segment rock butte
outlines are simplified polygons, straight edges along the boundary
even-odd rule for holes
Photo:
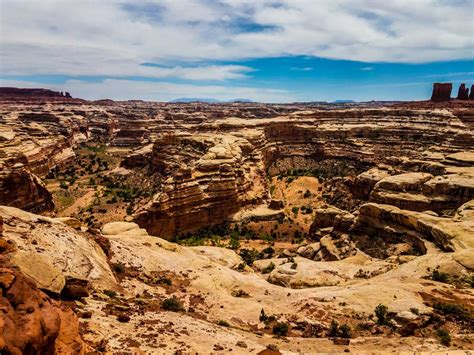
[[[0,305],[0,352],[13,353],[150,353],[198,352],[267,353],[365,352],[472,350],[474,257],[474,104],[465,85],[459,91],[459,100],[450,100],[452,85],[435,83],[432,101],[399,103],[329,104],[278,104],[234,103],[230,104],[88,101],[72,98],[70,94],[39,89],[0,88],[0,262]],[[374,309],[381,304],[388,307],[388,321],[377,324]],[[450,333],[449,345],[441,336],[440,327]]]

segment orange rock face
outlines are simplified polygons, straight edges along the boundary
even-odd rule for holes
[[[16,207],[29,211],[34,212],[48,211],[53,209],[54,205],[51,194],[46,188],[43,182],[36,176],[26,170],[22,167],[14,168],[3,170],[0,174],[0,204]]]
[[[0,296],[0,306],[3,310],[0,314],[0,353],[21,354],[83,354],[85,349],[84,345],[79,334],[78,323],[77,319],[71,310],[66,308],[56,301],[51,300],[46,294],[39,290],[33,282],[25,277],[8,263],[5,257],[0,257],[1,268],[0,269],[0,288],[2,292]]]

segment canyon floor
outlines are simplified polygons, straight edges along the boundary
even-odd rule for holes
[[[171,103],[92,101],[67,98],[27,98],[0,99],[0,335],[0,353],[117,354],[223,353],[246,354],[387,353],[468,353],[474,350],[474,104],[472,100],[346,104]]]

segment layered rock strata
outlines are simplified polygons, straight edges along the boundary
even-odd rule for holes
[[[248,140],[228,135],[207,135],[177,136],[171,135],[155,142],[151,156],[151,164],[161,174],[168,177],[163,184],[162,192],[155,195],[152,202],[135,216],[135,220],[153,234],[168,238],[178,234],[182,234],[215,224],[220,224],[243,207],[261,202],[266,195],[263,166],[262,162],[253,146]]]

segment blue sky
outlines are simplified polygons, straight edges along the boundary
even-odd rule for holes
[[[1,61],[0,86],[44,87],[71,92],[73,96],[87,98],[138,99],[166,101],[181,97],[210,97],[223,100],[241,98],[272,102],[354,100],[418,100],[430,97],[432,82],[439,81],[474,84],[474,0],[359,0],[155,0],[151,1],[87,0],[76,2],[65,0],[32,1],[26,0],[2,0],[1,5]]]

